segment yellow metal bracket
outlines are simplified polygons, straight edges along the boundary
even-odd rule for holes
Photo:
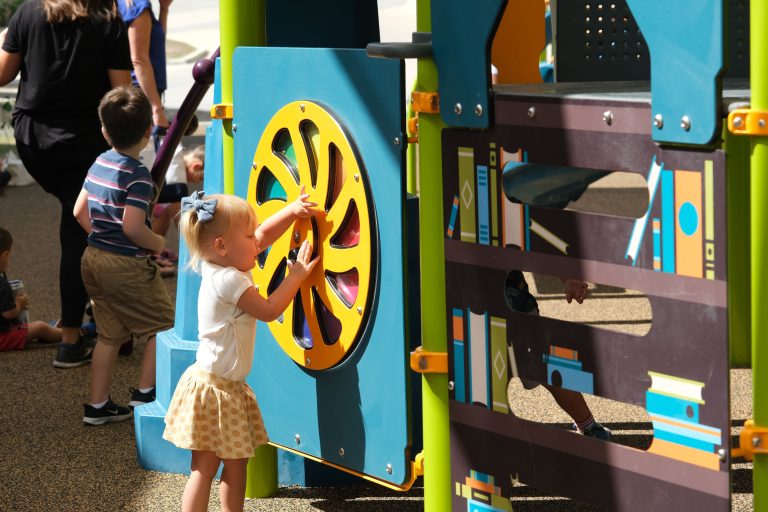
[[[736,135],[768,136],[768,111],[762,111],[750,109],[736,109],[729,113],[727,122],[729,131]]]
[[[439,94],[436,92],[414,91],[411,94],[411,109],[415,112],[420,112],[432,114],[439,113]]]
[[[448,360],[447,353],[429,352],[423,351],[422,347],[417,347],[410,355],[410,366],[413,371],[419,373],[448,373]]]
[[[413,117],[409,118],[407,122],[407,139],[409,144],[418,143],[418,112],[415,112]]]
[[[211,117],[214,119],[230,120],[233,119],[233,104],[216,104],[211,107]]]
[[[755,454],[768,454],[768,428],[755,426],[753,420],[747,420],[744,425],[739,437],[739,447],[731,449],[731,457],[741,457],[748,461],[752,461]]]
[[[402,484],[397,484],[363,473],[348,468],[282,445],[271,442],[269,444],[276,447],[314,461],[356,476],[376,484],[396,491],[403,492],[409,491],[419,476],[423,476],[424,470],[423,451],[416,455],[415,460],[410,462],[411,469],[409,479]]]

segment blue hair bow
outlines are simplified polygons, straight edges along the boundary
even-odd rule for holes
[[[198,221],[202,223],[208,222],[213,219],[218,200],[216,199],[203,200],[204,192],[202,191],[195,191],[188,197],[181,198],[181,212],[195,211],[197,214]]]

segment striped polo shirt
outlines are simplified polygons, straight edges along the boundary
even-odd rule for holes
[[[154,189],[150,171],[139,161],[110,149],[99,156],[89,170],[83,187],[88,193],[88,207],[92,230],[88,238],[89,245],[110,252],[128,256],[143,257],[148,255],[149,251],[139,247],[123,233],[123,213],[127,205],[139,208],[147,212],[146,225],[150,228],[149,215],[149,208]]]

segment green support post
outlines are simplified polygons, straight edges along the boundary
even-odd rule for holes
[[[235,49],[240,46],[266,46],[266,0],[220,0],[220,44],[222,103],[233,103],[233,77],[232,60]],[[246,486],[246,498],[259,498],[273,496],[277,491],[277,453],[274,447],[266,445],[258,448],[248,463],[248,476]],[[224,192],[230,194],[234,193],[234,144],[231,120],[224,120],[223,125],[223,139],[222,144],[223,152]]]
[[[422,346],[425,351],[447,353],[444,239],[442,194],[441,135],[444,124],[439,114],[419,114],[419,149],[418,161],[421,295],[422,327]],[[424,512],[445,512],[451,509],[451,492],[448,402],[448,375],[435,373],[422,375],[424,470]],[[416,89],[422,91],[437,91],[438,86],[436,66],[431,58],[418,60]],[[431,33],[430,0],[417,0],[417,31]]]
[[[751,142],[748,137],[733,134],[725,127],[724,132],[725,148],[727,155],[727,209],[728,255],[727,260],[728,278],[729,330],[730,360],[732,367],[749,367],[751,363],[750,274],[750,207],[749,203],[750,177],[749,171]]]
[[[768,227],[768,137],[752,137],[751,182],[751,235],[752,349],[753,403],[753,418],[757,427],[768,427],[768,334],[768,269],[768,236],[765,231]],[[768,111],[768,38],[764,32],[768,19],[768,3],[763,0],[750,1],[751,59],[751,109],[759,111]],[[768,454],[756,454],[753,461],[754,512],[768,512]]]

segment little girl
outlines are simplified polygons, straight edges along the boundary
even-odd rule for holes
[[[220,463],[224,463],[220,488],[221,508],[225,511],[243,511],[247,462],[256,447],[267,443],[268,439],[255,396],[245,380],[251,368],[254,351],[256,320],[271,321],[281,315],[297,292],[302,281],[312,272],[317,260],[310,261],[313,247],[306,241],[302,244],[297,257],[279,287],[265,300],[254,286],[251,275],[257,255],[272,244],[298,218],[306,218],[323,212],[315,209],[302,188],[298,198],[259,225],[251,206],[237,196],[219,195],[203,198],[202,192],[183,198],[180,229],[189,249],[192,267],[202,274],[198,305],[199,343],[195,363],[184,372],[175,391],[165,419],[166,425],[163,437],[180,448],[192,450],[191,473],[182,498],[182,511],[207,510],[211,485]]]

